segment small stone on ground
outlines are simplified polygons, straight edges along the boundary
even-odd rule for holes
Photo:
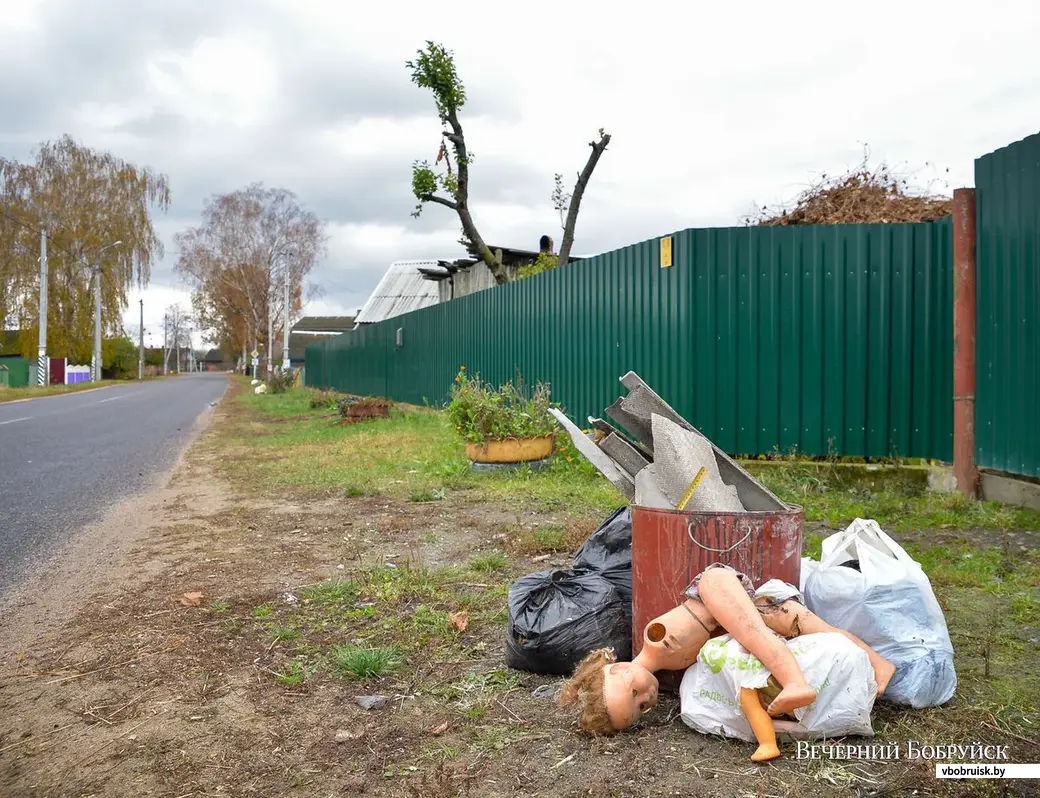
[[[371,695],[367,696],[359,696],[354,699],[357,705],[366,710],[373,710],[383,708],[389,701],[389,697],[380,695]]]

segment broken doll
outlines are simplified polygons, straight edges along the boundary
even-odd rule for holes
[[[713,636],[727,632],[760,661],[780,687],[766,707],[767,717],[780,718],[814,702],[817,694],[806,681],[799,666],[782,639],[820,632],[838,632],[865,651],[871,663],[879,695],[883,692],[895,668],[852,635],[829,626],[795,599],[780,601],[756,596],[749,579],[728,566],[715,564],[696,577],[685,592],[684,602],[646,625],[642,650],[631,662],[616,662],[612,651],[603,648],[586,655],[560,693],[561,706],[580,705],[580,726],[594,734],[609,734],[631,727],[656,704],[658,685],[654,672],[684,670],[695,663],[702,646]],[[761,746],[754,759],[760,760],[779,756],[771,723],[764,723],[751,701],[759,702],[758,695],[741,695],[741,701]]]

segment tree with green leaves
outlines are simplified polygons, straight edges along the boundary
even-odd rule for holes
[[[426,160],[414,162],[412,173],[412,189],[418,203],[412,216],[419,217],[425,204],[432,203],[447,207],[458,215],[466,242],[470,242],[499,285],[509,281],[509,275],[498,257],[490,250],[477,228],[470,209],[469,178],[473,155],[467,145],[459,114],[466,101],[465,87],[457,71],[453,53],[441,45],[428,40],[426,48],[418,51],[415,60],[406,62],[413,83],[418,87],[429,90],[433,96],[441,124],[449,129],[442,131],[442,139],[436,162],[432,165]],[[601,128],[598,132],[599,139],[589,143],[592,151],[585,166],[578,175],[574,190],[566,195],[562,187],[562,176],[557,175],[553,200],[563,219],[563,234],[558,262],[567,264],[573,243],[575,227],[582,197],[595,168],[612,137]]]
[[[85,147],[68,135],[40,145],[31,164],[0,158],[0,318],[16,322],[22,331],[21,351],[30,357],[36,350],[39,321],[39,277],[40,231],[48,233],[48,349],[83,363],[89,360],[92,348],[94,315],[93,282],[100,271],[103,335],[119,330],[130,287],[147,285],[151,264],[163,255],[163,246],[152,222],[152,210],[166,211],[171,203],[168,176],[127,162],[110,153]]]

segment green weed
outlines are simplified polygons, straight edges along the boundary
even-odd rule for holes
[[[268,617],[274,612],[274,607],[269,604],[264,604],[253,608],[253,616],[258,619]]]
[[[348,580],[335,579],[303,589],[301,593],[301,598],[314,604],[327,605],[337,605],[352,602],[358,597],[360,589],[358,583]]]
[[[276,675],[276,681],[280,684],[288,686],[299,686],[309,679],[313,673],[312,669],[308,667],[306,663],[299,660],[292,660],[285,666],[281,672]]]
[[[434,490],[425,488],[423,489],[415,490],[410,493],[408,497],[408,501],[418,503],[440,501],[445,498],[445,492],[443,488]]]
[[[498,551],[475,557],[470,560],[470,567],[476,571],[486,573],[493,573],[505,569],[508,564],[508,557],[503,553]]]
[[[285,642],[298,639],[300,636],[300,631],[293,627],[274,626],[270,628],[269,632],[274,640],[280,642]]]
[[[391,647],[379,648],[360,647],[352,644],[334,646],[330,653],[330,660],[336,672],[346,678],[360,680],[385,675],[393,672],[402,664],[397,650]]]

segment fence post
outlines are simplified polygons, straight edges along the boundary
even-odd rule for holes
[[[953,441],[954,473],[959,491],[973,498],[977,496],[979,479],[975,456],[976,324],[976,201],[975,190],[971,188],[955,189],[953,196],[954,335],[953,340],[954,363],[953,368],[954,380]]]

